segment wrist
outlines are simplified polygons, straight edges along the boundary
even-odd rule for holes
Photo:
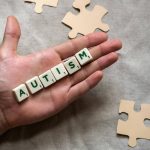
[[[1,135],[6,132],[9,128],[9,125],[5,116],[2,110],[0,108],[0,135]]]

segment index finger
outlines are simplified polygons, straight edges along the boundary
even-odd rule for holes
[[[65,43],[62,44],[55,47],[52,48],[59,54],[59,55],[62,60],[72,56],[79,51],[84,48],[88,48],[98,45],[102,43],[108,39],[107,34],[103,32],[94,32],[96,33],[92,33],[82,37],[74,39],[75,40],[70,40]]]

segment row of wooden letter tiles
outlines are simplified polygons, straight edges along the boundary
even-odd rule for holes
[[[53,84],[57,81],[65,77],[69,74],[71,75],[72,74],[80,70],[82,66],[86,64],[92,60],[92,57],[88,49],[86,48],[84,48],[73,56],[64,61],[64,62],[57,65],[52,68],[39,76],[36,76],[29,80],[24,84],[19,85],[19,86],[14,89],[13,90],[14,93],[16,97],[18,102],[21,102],[26,99],[30,96],[29,92],[29,90],[31,94],[35,94],[36,93],[44,88],[46,88]]]

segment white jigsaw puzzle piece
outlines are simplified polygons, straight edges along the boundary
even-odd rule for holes
[[[97,29],[99,29],[106,32],[109,31],[109,26],[106,24],[102,23],[101,19],[109,12],[103,7],[98,5],[96,5],[92,11],[87,10],[85,7],[90,2],[89,0],[85,2],[84,1],[80,1],[76,0],[73,5],[74,7],[79,9],[80,11],[81,12],[77,15],[75,15],[70,12],[69,11],[63,19],[62,22],[66,25],[72,28],[72,29],[69,34],[70,39],[71,38],[75,38],[77,35],[79,33],[83,35],[86,35],[93,32]]]
[[[43,10],[43,6],[45,5],[49,6],[56,7],[58,3],[58,0],[25,0],[25,2],[35,3],[36,5],[35,4],[35,9],[34,9],[36,13],[41,13]]]
[[[135,103],[134,101],[130,101],[122,100],[120,104],[119,113],[127,113],[128,115],[128,120],[126,121],[120,120],[118,121],[117,132],[119,134],[129,136],[129,141],[128,145],[132,147],[135,147],[137,143],[137,141],[135,141],[139,138],[144,139],[150,139],[150,127],[146,127],[144,123],[145,118],[146,119],[150,119],[150,104],[142,104],[141,107],[141,111],[139,112],[134,111],[134,107]]]

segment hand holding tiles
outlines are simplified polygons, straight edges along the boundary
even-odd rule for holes
[[[92,57],[87,48],[84,48],[84,49],[78,52],[75,56],[70,58],[66,61],[65,60],[64,64],[62,63],[61,63],[55,66],[51,69],[50,69],[38,77],[37,76],[27,81],[26,80],[26,84],[31,94],[34,94],[41,90],[45,87],[46,88],[54,83],[59,80],[67,76],[69,74],[67,73],[72,74],[81,69],[80,63],[82,65],[84,65],[91,61],[92,59]],[[13,89],[13,91],[15,94],[18,102],[20,102],[28,98],[29,97],[29,93],[25,85],[23,84]]]
[[[29,124],[42,120],[53,115],[71,103],[74,99],[88,91],[92,88],[95,87],[102,78],[102,70],[111,65],[118,59],[118,57],[115,51],[119,50],[121,47],[121,41],[115,40],[107,41],[107,35],[104,33],[93,33],[89,35],[69,41],[53,48],[48,48],[47,50],[25,56],[20,56],[16,54],[17,45],[19,40],[20,35],[20,31],[19,24],[14,17],[9,17],[7,23],[3,42],[0,48],[0,114],[1,118],[0,123],[0,132],[17,126]],[[16,91],[21,88],[22,90],[15,94],[20,97],[19,101],[22,101],[22,103],[17,103],[15,95],[12,90]],[[81,66],[86,63],[83,60],[88,57],[90,61],[92,57],[93,58],[92,62],[84,66]],[[81,51],[81,53],[78,58],[76,54]],[[87,49],[83,50],[86,46],[89,50],[88,52]],[[63,61],[68,58],[70,59]]]

